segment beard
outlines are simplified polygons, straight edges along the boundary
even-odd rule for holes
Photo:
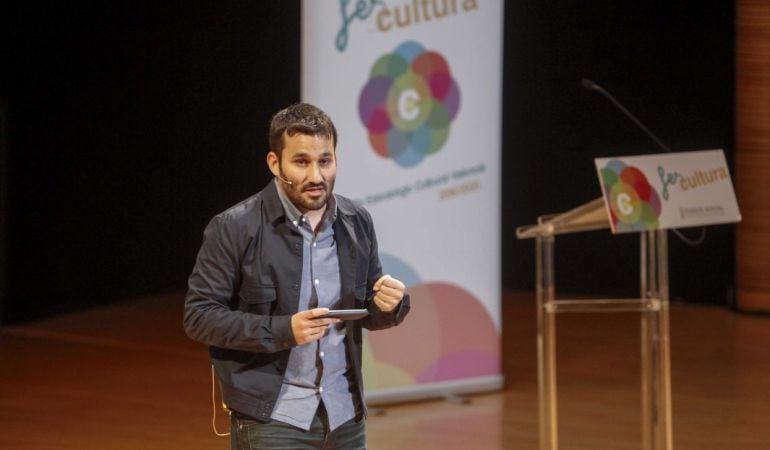
[[[302,214],[311,211],[315,211],[321,209],[326,206],[330,195],[332,195],[335,179],[334,177],[319,183],[313,183],[309,182],[300,184],[292,180],[292,184],[281,181],[283,190],[288,198]],[[281,170],[281,178],[288,179],[283,173]]]

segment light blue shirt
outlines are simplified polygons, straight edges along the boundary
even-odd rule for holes
[[[291,351],[282,387],[271,418],[309,431],[320,401],[324,403],[328,415],[330,431],[355,417],[355,409],[349,383],[345,373],[348,367],[344,340],[347,331],[344,321],[330,327],[328,332],[321,340],[294,347]],[[332,225],[337,217],[337,206],[333,194],[329,198],[326,210],[316,233],[312,230],[308,219],[302,215],[286,196],[279,184],[278,193],[288,219],[303,237],[303,261],[299,305],[299,311],[320,307],[336,308],[340,306],[341,284],[336,242]]]

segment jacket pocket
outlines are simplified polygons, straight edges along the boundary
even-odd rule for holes
[[[239,310],[249,313],[258,314],[270,314],[275,307],[277,298],[275,286],[263,286],[244,283],[241,287],[238,295],[239,299]]]

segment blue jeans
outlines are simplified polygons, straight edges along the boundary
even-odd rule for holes
[[[260,449],[279,450],[301,450],[312,449],[335,450],[357,450],[366,449],[364,418],[357,423],[354,418],[330,432],[325,409],[321,403],[313,420],[310,430],[306,431],[285,423],[274,421],[263,423],[236,412],[231,413],[231,450],[256,450]]]

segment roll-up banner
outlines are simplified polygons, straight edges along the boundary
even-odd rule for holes
[[[406,283],[413,310],[401,326],[365,334],[363,364],[367,402],[378,403],[491,390],[502,388],[500,303],[501,297],[501,182],[502,0],[463,1],[459,0],[305,0],[302,5],[302,99],[327,111],[339,129],[337,191],[364,204],[374,218],[383,270]]]

